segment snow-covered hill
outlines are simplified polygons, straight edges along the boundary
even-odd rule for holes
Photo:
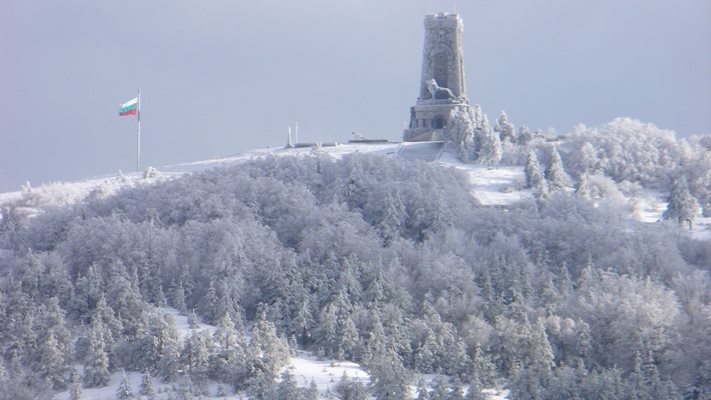
[[[248,351],[254,361],[269,353],[259,343],[274,343],[274,361],[269,374],[287,370],[300,387],[314,382],[320,398],[330,398],[345,372],[355,385],[369,383],[369,374],[358,364],[334,359],[364,360],[378,385],[388,373],[381,366],[400,365],[395,345],[407,355],[408,369],[424,374],[445,373],[453,377],[449,385],[457,385],[473,359],[485,372],[497,367],[503,376],[491,372],[485,382],[490,387],[503,384],[519,397],[525,375],[511,373],[516,361],[531,355],[511,353],[511,348],[542,349],[544,366],[555,360],[561,386],[574,360],[569,354],[587,355],[567,341],[577,334],[628,336],[640,325],[666,328],[674,318],[649,318],[642,308],[659,300],[658,286],[673,300],[659,303],[667,315],[685,312],[674,299],[678,272],[708,265],[705,243],[688,240],[686,229],[663,223],[657,227],[629,222],[628,217],[654,225],[666,208],[666,193],[643,186],[645,181],[617,181],[597,170],[587,198],[577,197],[571,184],[547,185],[568,196],[526,189],[524,167],[462,164],[443,142],[364,144],[261,149],[230,157],[147,169],[143,172],[99,177],[77,182],[47,184],[0,195],[4,248],[0,248],[0,259],[21,286],[8,286],[13,299],[34,298],[37,315],[61,333],[91,306],[87,285],[127,297],[107,295],[108,306],[130,327],[140,325],[130,317],[145,312],[149,327],[174,324],[178,333],[170,343],[182,341],[181,361],[161,367],[161,376],[184,372],[189,381],[166,384],[154,379],[160,398],[173,398],[176,392],[190,387],[193,374],[207,398],[245,398],[247,394],[218,386],[217,380],[253,390],[259,386],[258,373],[225,375],[215,368],[206,384],[203,367],[183,359],[203,337],[212,349],[233,348],[208,338],[217,328],[203,323],[197,327],[205,333],[191,332],[187,317],[162,304],[195,311],[215,325],[220,306],[226,314],[249,315],[255,338]],[[111,349],[131,349],[127,356],[141,361],[133,365],[113,352],[113,362],[132,371],[112,373],[105,388],[84,388],[82,398],[112,398],[127,381],[135,394],[143,377],[139,371],[158,364],[149,344],[164,331],[146,332]],[[104,385],[109,377],[107,366],[99,383],[89,380],[95,364],[82,353],[82,341],[101,336],[103,322],[58,336],[67,349],[76,345],[86,386]],[[557,292],[575,298],[603,295],[612,290],[641,294],[634,307],[591,309],[576,301],[555,302]],[[32,367],[55,353],[34,351],[35,343],[24,339],[32,321],[21,325],[22,313],[8,311],[8,330]],[[284,338],[267,342],[256,317],[265,301],[270,321],[283,322],[282,331],[300,335],[289,349]],[[530,300],[517,300],[527,313],[514,313],[504,325],[497,317],[518,295],[513,288],[518,279]],[[37,284],[42,268],[64,274],[67,284],[56,283],[56,293]],[[642,321],[610,332],[603,319],[622,315]],[[710,220],[698,218],[692,236],[710,238]],[[633,357],[625,353],[611,360],[595,360],[632,369]],[[399,368],[395,381],[409,386],[420,379]],[[486,352],[468,358],[467,348],[483,341],[489,343]],[[333,341],[323,326],[341,326],[342,338]],[[584,278],[597,290],[593,294],[572,284]],[[500,261],[502,252],[520,261],[518,269],[506,269],[513,263]],[[560,307],[553,318],[544,317],[542,304]],[[70,359],[67,355],[59,383],[52,387],[62,390]],[[644,280],[645,274],[662,274],[672,283]],[[545,144],[542,155],[554,160],[555,147]],[[107,316],[106,323],[119,335],[127,335]],[[595,261],[606,274],[598,277],[590,270]],[[385,158],[425,161],[442,168]],[[230,288],[218,282],[228,271],[230,275]],[[285,326],[302,316],[305,326]],[[446,390],[433,375],[422,377]],[[356,153],[370,153],[376,157],[345,157]],[[384,330],[391,336],[403,342],[386,342]],[[488,393],[490,398],[506,398],[506,393]],[[96,356],[105,355],[98,338]],[[67,391],[55,395],[60,400],[71,397]],[[611,369],[603,379],[617,379]],[[364,355],[387,354],[374,360]],[[675,358],[669,365],[686,365]],[[60,308],[59,295],[67,303]]]
[[[19,204],[22,212],[32,216],[44,207],[68,205],[82,201],[90,196],[105,197],[121,189],[159,182],[186,174],[232,165],[267,156],[295,156],[299,157],[323,154],[336,158],[353,153],[370,153],[384,156],[427,161],[464,171],[469,177],[472,187],[471,193],[483,206],[505,207],[521,201],[533,198],[531,190],[525,188],[525,179],[523,167],[508,166],[492,167],[462,163],[439,142],[429,143],[412,143],[339,144],[328,146],[289,148],[278,147],[259,149],[227,157],[148,168],[141,172],[111,174],[74,182],[54,182],[32,187],[27,183],[21,191],[0,193],[0,208],[11,203]],[[638,190],[616,199],[626,204],[629,209],[629,217],[648,223],[658,222],[666,208],[666,193],[650,190]],[[711,218],[698,218],[691,233],[696,239],[711,239]]]

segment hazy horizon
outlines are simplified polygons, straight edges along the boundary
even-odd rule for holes
[[[135,117],[118,117],[118,106],[142,91],[142,168],[192,161],[238,153],[250,149],[285,144],[288,126],[298,122],[300,141],[347,141],[355,130],[368,137],[399,140],[419,89],[424,14],[441,11],[458,12],[464,20],[464,57],[468,95],[493,120],[504,109],[514,125],[565,133],[579,123],[594,127],[618,117],[632,117],[676,132],[680,137],[711,132],[711,2],[695,0],[674,4],[658,0],[604,1],[580,4],[557,0],[535,4],[522,0],[491,2],[349,0],[337,3],[321,0],[299,3],[276,0],[259,3],[170,1],[105,3],[85,0],[57,3],[11,0],[0,17],[0,51],[8,57],[0,65],[0,84],[5,90],[0,111],[2,126],[0,192],[17,191],[26,180],[35,185],[60,180],[74,180],[135,169]]]

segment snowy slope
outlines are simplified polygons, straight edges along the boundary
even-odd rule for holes
[[[0,219],[3,205],[11,203],[22,205],[19,211],[29,215],[35,215],[40,208],[66,205],[80,202],[88,196],[106,197],[121,189],[142,185],[151,184],[180,176],[187,173],[192,173],[219,167],[232,165],[267,156],[309,156],[315,153],[325,154],[337,158],[353,153],[366,153],[417,160],[429,161],[464,171],[469,177],[472,187],[471,194],[484,206],[507,206],[532,197],[531,191],[524,188],[525,178],[522,167],[486,167],[475,164],[464,164],[458,161],[454,155],[446,151],[442,142],[429,142],[413,143],[338,144],[334,146],[287,148],[279,147],[260,149],[222,158],[163,166],[153,170],[150,166],[148,171],[107,175],[76,182],[57,182],[42,185],[36,188],[25,188],[21,191],[0,194]],[[653,223],[659,221],[666,207],[666,194],[647,190],[622,199],[629,205],[630,217],[644,222]],[[705,240],[711,239],[711,218],[698,218],[691,233],[693,237]]]

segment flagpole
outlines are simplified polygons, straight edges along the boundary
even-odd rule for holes
[[[141,113],[141,100],[140,87],[138,90],[138,101],[137,124],[137,172],[140,172],[140,151],[141,131],[140,117]]]

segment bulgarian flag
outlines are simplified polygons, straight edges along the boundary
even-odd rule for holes
[[[137,115],[138,111],[138,97],[136,97],[121,105],[119,110],[119,114],[120,116],[124,116]]]

